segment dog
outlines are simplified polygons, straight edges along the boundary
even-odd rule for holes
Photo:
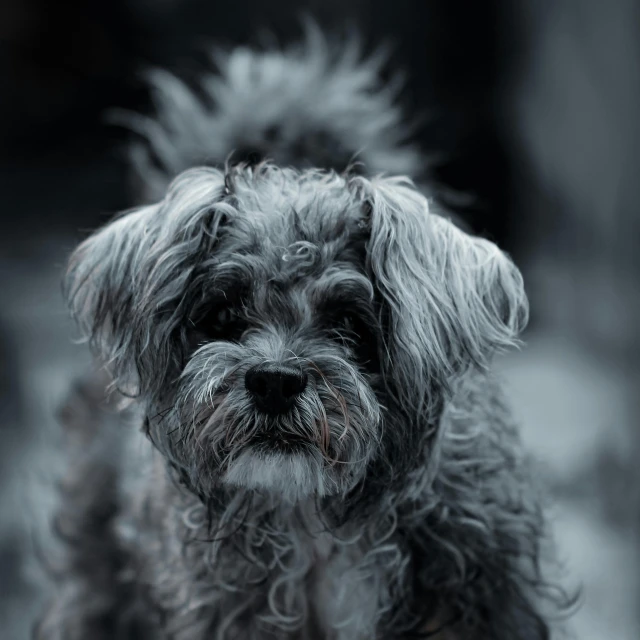
[[[39,639],[338,639],[543,640],[550,637],[550,609],[557,606],[541,566],[546,522],[533,468],[490,367],[494,354],[517,344],[529,314],[522,276],[510,258],[489,240],[470,236],[439,213],[408,176],[418,171],[419,153],[399,141],[400,113],[374,79],[377,65],[357,59],[352,48],[336,59],[316,36],[302,50],[257,52],[241,49],[220,56],[222,74],[203,78],[210,101],[205,106],[183,82],[163,72],[153,77],[159,98],[157,118],[126,116],[148,144],[133,147],[133,160],[149,195],[160,199],[125,213],[84,241],[71,257],[65,287],[71,311],[105,369],[78,384],[63,413],[71,452],[56,529],[67,545],[57,571],[57,590],[35,633]],[[230,149],[246,145],[277,158],[223,164]],[[351,171],[348,165],[359,152],[366,171]],[[125,402],[115,427],[115,407]],[[375,175],[397,169],[401,176]]]

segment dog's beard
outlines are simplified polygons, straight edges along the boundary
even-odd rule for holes
[[[152,438],[188,478],[191,486],[204,496],[221,486],[266,492],[287,501],[347,493],[362,477],[367,464],[379,444],[380,405],[370,381],[348,357],[345,349],[322,340],[308,341],[304,352],[314,352],[314,358],[300,356],[288,358],[308,374],[308,384],[288,412],[272,416],[259,410],[244,386],[245,373],[248,369],[265,361],[264,349],[254,340],[253,345],[224,342],[210,343],[197,350],[186,365],[169,409],[150,420]]]

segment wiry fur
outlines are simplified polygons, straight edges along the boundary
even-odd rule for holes
[[[410,133],[396,100],[400,83],[399,78],[387,86],[380,85],[379,74],[385,58],[383,52],[364,58],[359,43],[353,39],[342,45],[326,39],[313,24],[308,24],[305,42],[282,50],[261,51],[243,47],[211,51],[211,61],[217,72],[203,74],[196,89],[165,70],[154,70],[148,75],[157,111],[155,119],[132,113],[120,113],[116,119],[141,136],[141,141],[131,147],[131,161],[138,174],[142,201],[154,201],[163,197],[169,182],[183,170],[200,165],[221,166],[232,151],[234,161],[269,159],[279,165],[342,170],[357,161],[371,176],[380,172],[417,177],[423,173],[423,162],[416,148],[405,141]]]
[[[71,258],[66,290],[72,311],[121,392],[134,397],[140,428],[114,438],[99,429],[89,429],[81,454],[69,465],[72,488],[60,517],[76,535],[69,543],[57,597],[40,624],[38,638],[306,639],[354,640],[423,637],[466,640],[545,640],[551,631],[544,605],[555,601],[541,569],[541,547],[545,531],[541,502],[509,414],[489,371],[493,354],[516,343],[528,315],[521,275],[508,257],[489,241],[470,237],[433,211],[408,178],[367,178],[318,169],[285,169],[266,162],[253,166],[190,169],[177,176],[160,202],[128,212],[85,241]],[[245,373],[253,366],[273,362],[297,366],[309,379],[289,413],[273,415],[259,412],[244,387]],[[230,328],[217,325],[219,310],[233,314]],[[282,56],[263,60],[278,69]]]

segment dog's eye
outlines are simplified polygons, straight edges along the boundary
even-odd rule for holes
[[[329,334],[336,340],[349,349],[363,366],[370,368],[377,362],[377,343],[375,322],[352,311],[342,311],[333,314],[328,324]]]
[[[354,341],[363,335],[364,331],[363,322],[355,313],[349,312],[335,314],[329,324],[329,328],[332,334],[340,341],[348,345],[354,343]]]
[[[224,308],[215,313],[214,323],[214,327],[221,330],[228,325],[233,322],[236,317],[235,311],[229,308]]]
[[[340,317],[339,322],[339,326],[346,331],[352,334],[356,332],[357,319],[354,314],[350,313],[346,313]]]
[[[193,324],[196,331],[200,338],[212,340],[235,340],[239,339],[246,328],[246,323],[237,310],[231,307],[214,308],[204,314],[200,319]]]

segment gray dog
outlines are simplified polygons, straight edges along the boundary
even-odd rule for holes
[[[359,60],[353,47],[335,58],[314,34],[302,49],[258,53],[240,49],[216,56],[220,74],[203,77],[204,103],[168,73],[155,75],[158,119],[128,116],[131,125],[148,140],[132,152],[146,191],[162,200],[128,212],[85,241],[71,258],[66,289],[72,311],[113,380],[110,402],[129,397],[118,427],[103,400],[105,381],[96,378],[79,385],[64,414],[72,452],[56,528],[67,544],[59,569],[57,593],[37,629],[38,638],[67,640],[136,639],[314,639],[363,640],[424,637],[463,640],[542,640],[551,637],[545,603],[555,602],[541,571],[540,550],[545,530],[541,504],[510,416],[488,369],[494,353],[515,343],[529,312],[520,273],[507,256],[488,240],[471,237],[436,212],[409,178],[373,176],[380,169],[417,176],[418,153],[401,143],[400,115],[390,90],[378,87],[376,62]],[[220,169],[230,149],[249,146],[256,155],[272,155],[276,163],[257,158]],[[356,153],[363,159],[369,177],[343,170]],[[187,168],[208,160],[214,167]]]

